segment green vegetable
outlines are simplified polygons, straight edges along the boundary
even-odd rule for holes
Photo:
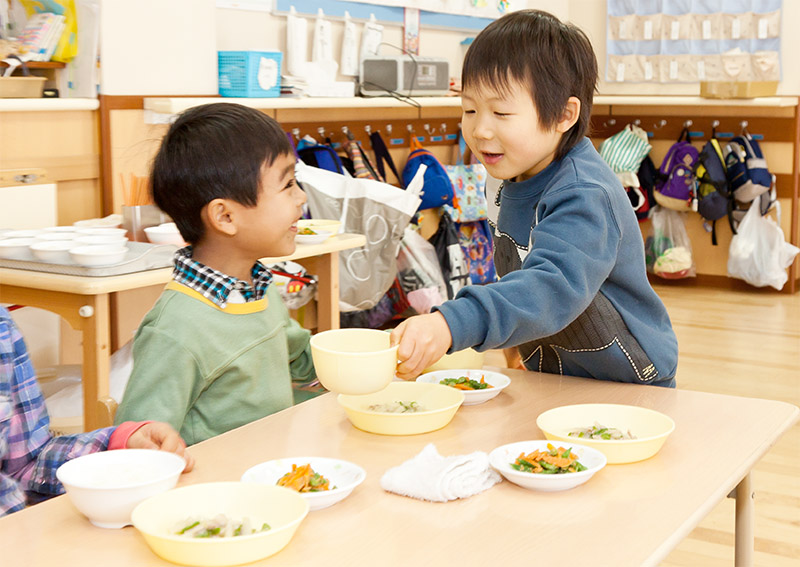
[[[200,523],[199,521],[195,521],[195,522],[185,527],[178,532],[178,536],[183,534],[187,531],[199,525]]]

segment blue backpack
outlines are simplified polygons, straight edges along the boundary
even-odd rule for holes
[[[726,146],[725,164],[727,168],[727,176],[734,199],[743,203],[750,203],[763,194],[769,191],[772,185],[772,176],[767,168],[767,164],[759,145],[750,135],[746,133],[742,136],[733,138]]]
[[[300,159],[306,164],[310,166],[342,174],[344,173],[344,169],[342,161],[340,157],[337,153],[330,145],[322,144],[317,144],[297,148],[297,153]]]
[[[420,165],[425,164],[427,168],[424,174],[423,192],[421,196],[421,203],[418,210],[437,208],[446,204],[453,205],[454,189],[452,183],[444,167],[435,156],[423,148],[416,138],[412,138],[411,145],[412,150],[402,172],[402,181],[405,187],[411,182]]]

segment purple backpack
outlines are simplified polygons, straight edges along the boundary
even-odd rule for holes
[[[694,171],[699,157],[699,151],[688,140],[688,130],[685,128],[678,141],[670,147],[659,169],[659,179],[656,184],[654,192],[654,197],[657,203],[666,208],[681,211],[697,210],[696,186],[697,182]]]

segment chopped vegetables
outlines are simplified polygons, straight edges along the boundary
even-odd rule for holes
[[[301,493],[326,491],[331,489],[328,479],[317,473],[312,469],[310,464],[300,465],[292,464],[292,470],[278,480],[277,485],[293,489]]]
[[[244,518],[238,522],[230,519],[222,513],[211,519],[198,519],[192,518],[180,523],[174,530],[174,534],[187,537],[200,538],[214,538],[233,537],[252,534],[270,530],[271,528],[267,523],[263,523],[259,529],[252,527],[250,518]]]
[[[578,461],[577,455],[573,454],[571,448],[567,449],[560,447],[557,450],[553,445],[548,443],[547,446],[548,451],[542,451],[536,450],[528,454],[521,453],[515,462],[509,465],[514,469],[523,472],[545,474],[561,474],[584,471],[588,469]]]
[[[415,401],[408,402],[400,401],[396,401],[391,403],[374,404],[367,407],[368,411],[373,411],[385,413],[412,413],[426,411],[426,409],[421,406]]]
[[[457,378],[445,378],[438,383],[462,390],[481,390],[494,387],[485,381],[485,377],[481,376],[480,382],[465,376]]]
[[[313,230],[311,228],[305,227],[300,229],[299,228],[298,234],[303,235],[316,235],[317,233]]]
[[[591,428],[577,429],[569,432],[568,436],[588,439],[605,440],[628,440],[635,439],[637,438],[628,431],[627,433],[615,428],[606,427],[596,422]]]

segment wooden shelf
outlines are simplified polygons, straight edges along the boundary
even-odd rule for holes
[[[44,62],[34,61],[26,62],[26,66],[30,69],[62,69],[66,67],[66,64],[62,62],[50,61]],[[0,61],[0,68],[8,67],[9,65],[3,61]]]

